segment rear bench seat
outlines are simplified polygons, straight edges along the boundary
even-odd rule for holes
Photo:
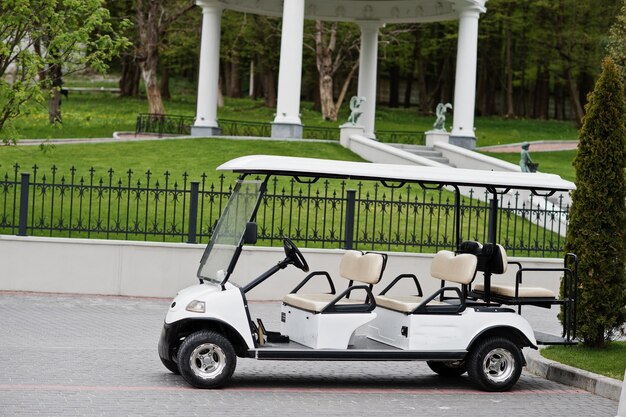
[[[512,300],[524,298],[539,298],[555,300],[556,296],[554,292],[546,288],[540,287],[524,287],[520,286],[521,282],[521,274],[520,279],[516,280],[516,285],[497,284],[491,283],[490,288],[492,297],[499,298],[504,297]],[[509,262],[506,251],[502,245],[497,244],[492,246],[490,258],[486,263],[489,264],[489,271],[493,274],[503,274],[507,271]],[[485,286],[482,282],[474,286],[474,292],[484,294],[485,290]],[[521,267],[520,263],[513,263]]]

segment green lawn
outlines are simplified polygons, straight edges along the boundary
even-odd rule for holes
[[[626,341],[618,341],[616,342],[611,342],[606,349],[598,349],[588,348],[581,345],[571,346],[552,346],[541,350],[542,356],[555,361],[616,379],[623,380],[626,366]]]
[[[295,156],[312,156],[329,159],[362,160],[336,143],[325,143],[213,139],[172,140],[47,146],[44,151],[34,146],[0,146],[0,175],[13,179],[13,165],[18,162],[22,172],[32,172],[35,164],[39,167],[37,178],[40,182],[45,174],[48,185],[52,180],[52,166],[56,166],[56,184],[63,178],[66,183],[71,181],[70,167],[76,167],[74,184],[83,180],[90,185],[89,171],[93,167],[95,185],[102,177],[104,185],[109,183],[108,169],[115,171],[111,179],[114,185],[126,186],[129,182],[127,170],[133,170],[131,186],[146,185],[146,171],[151,170],[150,184],[165,184],[165,170],[171,174],[168,179],[171,187],[174,182],[181,186],[184,171],[188,174],[187,181],[200,181],[205,172],[207,185],[214,184],[219,188],[219,174],[214,169],[221,163],[238,156],[252,154],[275,154]],[[448,242],[425,244],[424,252],[451,245],[454,233],[451,213],[454,209],[453,196],[450,192],[424,191],[417,187],[406,186],[396,190],[370,184],[360,187],[356,181],[351,181],[346,186],[360,191],[359,199],[367,197],[376,203],[363,203],[362,216],[358,220],[358,233],[370,242],[392,240],[392,246],[367,246],[368,249],[404,251],[404,241]],[[298,217],[295,221],[291,216],[296,199],[286,199],[290,207],[281,213],[267,214],[267,222],[273,222],[272,230],[279,230],[282,226],[275,227],[277,223],[288,225],[294,231],[302,226],[312,234],[323,234],[340,227],[341,216],[335,217],[335,226],[328,226],[329,217],[337,212],[332,203],[324,198],[316,202],[328,205],[308,212],[321,218]],[[539,245],[562,244],[562,238],[539,227],[518,216],[502,216],[502,236],[510,236],[516,243],[523,239],[525,248],[536,239]],[[466,198],[462,229],[463,237],[484,241],[487,229],[485,210],[484,195],[475,195],[472,201]],[[54,193],[49,189],[45,198],[37,196],[36,213],[31,223],[41,218],[41,224],[71,217],[69,203],[61,206],[62,190],[57,188]],[[155,218],[155,210],[150,209],[149,217],[145,196],[124,194],[121,207],[114,214],[145,225],[148,218]],[[325,184],[320,182],[311,186],[295,184],[296,191],[302,190],[304,196],[326,196]],[[342,194],[342,182],[330,181],[329,192]],[[286,180],[276,184],[275,194],[281,195],[283,187],[288,191],[291,186]],[[225,187],[233,183],[235,174],[225,173]],[[0,188],[0,203],[6,204],[10,212],[12,197],[5,201]],[[83,206],[84,218],[89,217],[87,207]],[[531,247],[529,252],[523,251],[524,255],[535,254]],[[57,236],[56,232],[51,227],[48,234]],[[202,227],[210,227],[213,223],[209,222]],[[116,203],[117,195],[111,196]]]
[[[117,172],[124,172],[129,169],[142,174],[149,170],[158,175],[166,171],[178,174],[186,172],[191,176],[197,178],[203,173],[216,177],[215,168],[222,163],[238,156],[254,154],[265,154],[295,156],[315,156],[321,158],[343,160],[363,160],[337,143],[326,143],[267,141],[235,141],[224,139],[194,139],[109,143],[62,145],[47,145],[44,152],[38,146],[0,146],[0,166],[4,172],[17,161],[26,171],[35,164],[47,170],[55,164],[60,172],[67,172],[71,166],[76,167],[77,171],[86,174],[92,166],[98,173],[104,173],[110,168]]]
[[[18,139],[35,138],[39,139],[54,138],[79,138],[110,137],[114,131],[134,131],[137,113],[145,113],[148,109],[146,98],[121,98],[115,94],[103,93],[70,92],[69,98],[62,100],[63,124],[56,126],[48,125],[47,105],[39,105],[28,114],[16,120],[11,134]],[[482,146],[538,140],[577,139],[577,130],[575,123],[570,121],[508,119],[496,117],[477,117],[475,123],[478,146]],[[378,104],[376,116],[376,130],[425,131],[432,128],[435,117],[418,115],[416,108],[391,108]],[[218,118],[260,122],[272,122],[276,108],[267,108],[262,100],[225,98],[225,105],[218,109]],[[175,79],[171,87],[173,97],[165,102],[166,114],[194,116],[196,107],[195,86]],[[337,127],[347,120],[349,112],[347,105],[343,105],[337,122],[324,121],[319,111],[315,110],[311,102],[302,102],[300,111],[303,125],[314,127]],[[66,79],[65,87],[117,87],[114,80],[102,81],[98,80],[90,81],[82,78],[74,79]],[[449,113],[446,125],[450,129],[454,115]],[[0,133],[0,139],[6,138],[8,132]]]
[[[58,168],[57,177],[68,176],[71,165],[76,168],[77,179],[88,177],[90,167],[95,170],[95,180],[103,176],[106,181],[108,169],[114,170],[114,181],[127,182],[126,171],[133,170],[133,181],[145,181],[145,173],[149,170],[152,174],[152,184],[158,179],[163,183],[163,173],[171,172],[170,181],[180,181],[184,172],[189,174],[189,180],[198,180],[204,172],[210,182],[216,182],[218,175],[214,169],[221,163],[237,156],[251,154],[275,154],[349,160],[361,160],[357,156],[335,144],[290,143],[273,141],[250,141],[236,142],[220,139],[191,139],[147,142],[44,146],[43,150],[36,147],[0,147],[0,174],[11,173],[11,167],[18,162],[23,171],[31,171],[35,164],[40,167],[38,178],[45,174],[49,182],[53,165]],[[63,125],[51,127],[47,123],[47,109],[41,106],[30,115],[15,122],[15,130],[19,138],[75,138],[110,137],[114,131],[133,131],[137,113],[148,111],[145,99],[121,98],[109,93],[87,93],[71,92],[69,98],[63,101]],[[496,118],[476,118],[479,145],[515,142],[530,139],[571,139],[577,136],[573,122],[508,120]],[[415,109],[394,109],[378,106],[376,125],[378,130],[429,130],[435,118],[418,116]],[[226,98],[225,104],[218,112],[218,118],[267,122],[272,120],[275,109],[265,107],[262,101]],[[165,103],[168,114],[195,115],[195,87],[176,81],[172,87],[174,97]],[[348,118],[348,109],[344,106],[338,123],[325,122],[309,101],[301,105],[302,122],[307,126],[336,127]],[[474,239],[482,239],[487,227],[483,218],[463,225],[465,235]],[[525,230],[527,234],[523,239],[528,245],[530,238],[546,241],[526,220],[510,225],[511,230]],[[111,81],[88,82],[84,80],[66,80],[66,86],[114,87],[115,83]],[[438,223],[418,225],[427,234],[437,238]],[[420,196],[421,201],[432,198],[431,206],[441,210],[437,195],[431,192]],[[234,175],[226,176],[226,183],[232,183]],[[546,239],[551,242],[557,238],[551,233]],[[385,233],[391,233],[392,228],[389,224]],[[375,192],[370,187],[362,192]],[[474,203],[479,216],[481,209]],[[415,189],[410,196],[418,196]],[[442,198],[446,199],[451,197],[445,193]],[[381,194],[390,192],[381,188]],[[547,167],[540,158],[543,168]],[[374,239],[371,231],[369,238]]]
[[[535,152],[531,152],[532,161],[539,163],[539,171],[549,173],[554,173],[559,175],[563,178],[570,181],[575,181],[575,170],[572,164],[577,152],[576,150],[569,150],[565,151]],[[499,153],[481,152],[487,155],[513,163],[517,165],[519,163],[520,157],[519,153]]]

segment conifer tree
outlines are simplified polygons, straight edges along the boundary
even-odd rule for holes
[[[576,189],[573,193],[569,227],[565,247],[566,251],[577,254],[579,260],[578,277],[578,333],[586,346],[603,347],[614,336],[626,320],[626,218],[624,169],[626,165],[626,105],[619,70],[609,57],[603,61],[602,73],[595,85],[594,91],[589,95],[579,139],[578,153],[573,163],[576,170]]]

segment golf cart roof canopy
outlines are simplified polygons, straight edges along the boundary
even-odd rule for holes
[[[458,186],[478,186],[490,189],[520,189],[545,192],[566,191],[575,189],[575,184],[554,174],[475,170],[467,169],[447,168],[344,161],[294,157],[259,155],[250,155],[231,160],[219,166],[218,170],[247,174],[285,175],[306,178],[331,178],[365,180],[377,180],[383,182],[409,182]]]

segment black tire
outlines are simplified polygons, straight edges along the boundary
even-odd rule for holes
[[[491,337],[480,341],[471,351],[468,355],[467,364],[468,373],[472,381],[485,391],[498,392],[509,390],[516,383],[520,376],[524,361],[520,348],[510,340],[502,337]]]
[[[171,360],[165,359],[161,357],[161,361],[164,366],[171,372],[177,375],[181,374],[180,373],[177,363]]]
[[[443,377],[457,377],[463,375],[467,370],[466,361],[427,361],[428,367],[434,372]]]
[[[178,354],[178,367],[183,378],[191,385],[198,388],[218,388],[225,384],[230,378],[235,370],[237,358],[233,347],[229,340],[219,333],[212,331],[199,331],[190,335],[182,342]]]

